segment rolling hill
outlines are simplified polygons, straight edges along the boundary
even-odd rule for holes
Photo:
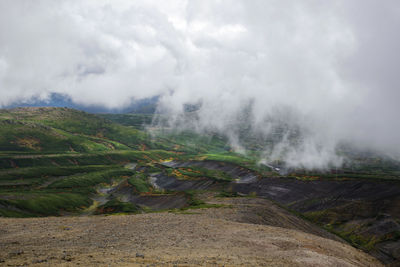
[[[75,216],[169,212],[183,216],[201,210],[204,218],[210,215],[206,210],[228,214],[222,219],[242,222],[240,214],[246,214],[245,223],[280,226],[342,242],[346,241],[356,247],[368,252],[386,263],[397,264],[400,258],[400,206],[399,163],[392,160],[357,154],[357,165],[344,167],[334,172],[320,172],[297,169],[285,174],[279,173],[274,166],[260,164],[257,149],[249,150],[246,156],[234,153],[224,137],[215,134],[201,135],[188,131],[163,130],[154,127],[148,132],[144,126],[152,122],[152,114],[106,114],[96,115],[68,108],[33,108],[0,109],[0,217],[22,217]],[[265,201],[272,200],[256,207],[252,201]]]

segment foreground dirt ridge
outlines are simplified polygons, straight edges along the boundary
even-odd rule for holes
[[[194,210],[178,213],[158,213],[134,215],[37,218],[22,219],[0,218],[0,266],[11,266],[137,266],[194,266],[198,265],[219,266],[375,266],[382,266],[376,259],[344,243],[296,230],[266,225],[243,222],[247,216],[241,208],[234,205],[221,208]]]

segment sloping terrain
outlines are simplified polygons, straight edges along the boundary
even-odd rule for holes
[[[233,201],[230,206],[214,209],[189,210],[184,213],[159,213],[119,216],[98,216],[25,219],[0,219],[0,223],[4,226],[0,233],[0,259],[3,264],[12,265],[52,266],[56,265],[71,266],[144,266],[148,265],[159,266],[217,265],[236,266],[369,266],[382,266],[376,259],[346,244],[299,231],[254,223],[254,210],[260,207],[276,209],[276,207],[268,207],[268,203],[257,204],[251,201],[237,206]],[[282,226],[293,225],[290,221],[283,220]],[[253,209],[242,208],[249,204]],[[274,210],[273,215],[279,215],[279,211]]]
[[[252,228],[251,224],[265,225],[284,228],[315,235],[342,243],[346,241],[355,247],[360,248],[388,264],[398,265],[400,257],[400,215],[399,162],[389,159],[382,159],[375,156],[353,158],[357,164],[323,173],[301,170],[283,170],[279,162],[258,164],[259,151],[250,151],[247,156],[234,154],[224,138],[213,134],[201,135],[191,132],[180,132],[152,129],[151,134],[144,131],[143,123],[151,122],[151,115],[132,114],[128,115],[98,116],[66,108],[19,108],[0,112],[0,217],[84,216],[107,214],[129,214],[150,213],[127,218],[150,218],[171,221],[179,217],[179,221],[193,223],[189,218],[196,217],[199,221],[219,225],[223,220],[240,232]],[[361,262],[341,255],[331,261],[323,255],[316,254],[304,262],[295,260],[294,256],[304,253],[292,245],[288,245],[295,254],[281,254],[294,259],[286,262],[268,254],[247,262],[252,253],[243,242],[236,240],[239,250],[235,250],[231,239],[224,237],[227,245],[225,256],[218,258],[217,263],[247,264],[254,265],[265,263],[288,264],[314,263],[323,266],[329,263],[341,266],[346,263],[362,266]],[[109,241],[104,234],[119,235],[118,228],[107,223],[118,223],[122,216],[112,217],[91,217],[87,220],[95,224],[95,220],[105,220],[100,233],[93,228],[88,229],[96,234],[87,239],[93,238],[105,248],[108,241],[119,247],[117,240]],[[194,264],[213,263],[205,253],[213,253],[202,245],[204,240],[197,244],[192,235],[188,240],[200,246],[199,257],[194,257],[195,249],[189,250],[190,258],[179,244],[176,260],[183,264],[185,260]],[[132,262],[150,263],[175,262],[154,254],[166,249],[161,246],[145,252],[153,255],[150,260],[129,256],[121,251],[105,250],[101,253],[114,253]],[[13,221],[20,228],[24,221],[44,235],[45,231],[33,222],[45,223],[39,219],[22,219]],[[4,260],[20,263],[22,258],[15,251],[5,250]],[[69,218],[51,218],[57,224],[74,224],[74,220],[85,220],[77,217]],[[45,262],[69,263],[63,259],[48,257]],[[71,251],[80,251],[73,248],[74,243],[79,249],[78,240],[64,239],[69,241]],[[173,223],[169,231],[179,234],[178,223]],[[173,215],[157,215],[152,212],[173,211]],[[261,246],[257,253],[270,246],[256,239]],[[3,245],[8,249],[16,249],[22,242],[13,247],[11,242]],[[224,246],[223,241],[212,239],[214,246]],[[90,255],[100,257],[100,253],[91,250]],[[134,234],[146,239],[142,234],[130,229]],[[110,256],[103,264],[110,263],[114,258]],[[244,250],[246,259],[238,258]],[[149,228],[145,228],[146,235],[151,235]],[[199,224],[192,231],[200,231]],[[47,251],[44,244],[39,251]],[[24,251],[30,262],[31,255]],[[25,228],[25,234],[29,235],[29,228]],[[85,262],[82,255],[76,257]],[[252,241],[248,241],[249,246],[253,248]],[[6,238],[14,236],[8,232]],[[153,227],[160,227],[155,221]],[[317,257],[324,263],[318,263]],[[60,250],[62,245],[55,245]]]
[[[303,181],[290,178],[269,178],[250,184],[236,184],[233,190],[244,194],[254,193],[259,196],[271,199],[290,209],[300,213],[308,219],[321,225],[342,237],[354,245],[364,249],[380,259],[388,263],[399,263],[400,249],[400,183],[393,181],[372,181],[360,180],[338,181]]]
[[[57,153],[66,152],[80,152],[103,151],[134,148],[139,147],[144,140],[143,134],[132,129],[125,136],[132,136],[131,140],[121,138],[124,128],[90,114],[65,108],[19,108],[10,110],[0,110],[0,122],[2,126],[0,130],[1,135],[0,142],[1,151],[14,151],[39,153],[44,153],[53,152]]]
[[[361,248],[387,263],[394,264],[399,264],[400,240],[400,185],[398,181],[356,179],[340,180],[305,180],[281,177],[260,177],[256,172],[232,163],[211,161],[165,162],[166,167],[182,172],[182,167],[194,169],[199,166],[212,170],[219,170],[231,175],[232,180],[218,185],[211,179],[196,180],[184,179],[174,176],[169,176],[162,173],[155,175],[153,181],[157,187],[170,190],[199,190],[212,189],[227,190],[224,195],[231,196],[245,195],[257,196],[270,199],[288,209],[336,234],[355,246]]]

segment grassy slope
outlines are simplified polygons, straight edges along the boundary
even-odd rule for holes
[[[154,140],[146,133],[140,130],[115,123],[101,117],[72,109],[62,108],[20,108],[9,110],[0,110],[0,216],[10,216],[14,217],[60,215],[66,212],[77,212],[92,204],[90,195],[95,192],[95,186],[99,184],[109,184],[116,180],[127,179],[135,173],[128,169],[123,168],[124,164],[131,162],[146,164],[169,158],[180,157],[177,152],[164,150],[174,146],[170,144],[164,145]]]
[[[92,205],[91,195],[96,193],[96,187],[101,184],[106,185],[125,179],[139,194],[155,190],[148,182],[146,177],[123,167],[125,164],[134,162],[150,171],[160,171],[153,163],[165,160],[179,160],[192,159],[200,153],[214,152],[219,153],[227,153],[226,140],[217,136],[201,136],[190,132],[170,133],[158,132],[151,136],[143,131],[143,123],[150,123],[151,115],[126,115],[98,116],[67,108],[18,108],[9,110],[0,110],[0,216],[22,217],[33,216],[61,215],[67,212],[78,212]],[[226,175],[205,170],[200,170],[203,175],[229,180]],[[125,125],[119,124],[126,120]],[[116,120],[112,122],[108,118]]]
[[[246,156],[240,155],[230,152],[225,139],[216,135],[201,136],[190,132],[154,132],[152,137],[143,131],[143,125],[151,122],[151,115],[122,114],[98,116],[66,108],[25,108],[10,110],[0,110],[0,216],[16,217],[59,215],[79,212],[92,204],[91,194],[95,193],[98,185],[110,184],[125,179],[139,194],[154,191],[144,173],[137,173],[122,167],[126,163],[134,162],[152,172],[159,171],[154,163],[164,160],[210,160],[227,162],[239,165],[255,171],[263,175],[279,175],[271,172],[269,167],[257,164],[257,151]],[[400,167],[398,162],[373,156],[353,158],[358,165],[345,168],[336,173],[323,173],[295,170],[288,175],[303,180],[334,179],[398,179]],[[220,180],[232,180],[224,173],[197,168],[180,168],[169,174],[178,178],[193,179],[200,177],[210,177]],[[139,212],[136,207],[114,199],[98,207],[97,211],[101,213],[113,211],[120,212]],[[362,235],[354,234],[353,230],[344,229],[340,234],[351,243],[363,248],[372,249],[376,240],[363,240]],[[305,214],[307,218],[317,223],[321,223],[329,210],[316,213]],[[335,212],[334,216],[341,215]]]
[[[79,111],[65,108],[21,108],[10,110],[1,110],[0,113],[0,145],[1,151],[17,151],[35,153],[86,152],[137,149],[141,149],[145,146],[152,148],[157,148],[157,144],[151,141],[148,135],[143,132],[129,127],[125,127],[94,115]]]

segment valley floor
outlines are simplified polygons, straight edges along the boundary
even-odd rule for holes
[[[215,265],[236,266],[240,265],[253,266],[382,266],[375,258],[342,242],[338,238],[287,212],[267,200],[258,198],[217,198],[205,195],[204,199],[209,203],[222,204],[221,208],[195,209],[183,211],[154,213],[134,215],[30,218],[19,219],[11,218],[0,218],[0,265],[17,266],[25,265],[40,266],[52,266],[56,265],[69,266],[161,266]]]

